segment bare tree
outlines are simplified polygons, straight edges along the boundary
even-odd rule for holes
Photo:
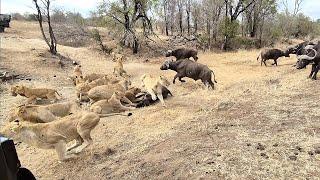
[[[39,5],[38,0],[33,0],[37,10],[37,19],[39,23],[40,29],[43,37],[50,50],[50,53],[56,55],[57,53],[57,43],[52,27],[51,23],[50,10],[50,0],[40,0],[42,4],[42,6]],[[44,22],[43,15],[44,17],[45,15],[48,26],[48,29],[49,37],[47,37],[44,31],[43,22]]]
[[[294,16],[295,16],[301,11],[301,7],[303,0],[294,0],[294,8],[292,14]],[[290,14],[289,5],[288,0],[283,0],[282,3],[285,9],[285,12],[288,14]]]
[[[178,16],[179,26],[180,34],[182,37],[183,33],[183,2],[182,0],[178,0],[177,2],[178,8]]]
[[[221,47],[222,50],[226,50],[228,48],[228,44],[231,37],[232,38],[234,31],[234,24],[237,19],[242,12],[243,12],[253,4],[256,0],[251,0],[246,3],[246,1],[244,0],[239,0],[235,3],[236,5],[235,7],[234,5],[234,1],[230,0],[225,0],[225,28],[224,41]]]
[[[187,18],[186,17],[187,25],[187,32],[189,36],[190,34],[191,30],[190,32],[191,27],[190,23],[192,22],[190,22],[191,18],[191,0],[187,0],[186,6],[186,10]]]
[[[167,37],[169,34],[169,27],[168,12],[168,0],[164,0],[163,3],[164,16],[165,26],[165,33]]]

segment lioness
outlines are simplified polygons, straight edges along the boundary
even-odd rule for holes
[[[37,123],[44,123],[53,121],[59,118],[59,117],[63,117],[68,115],[78,113],[76,112],[81,111],[81,109],[78,104],[71,102],[66,102],[62,103],[58,103],[44,106],[28,105],[24,105],[19,107],[15,109],[14,110],[9,117],[9,122],[16,120],[20,120],[32,122]]]
[[[128,76],[126,71],[124,70],[123,66],[124,56],[120,56],[118,57],[114,57],[116,58],[112,59],[116,61],[116,65],[114,67],[113,74],[117,76],[126,77]]]
[[[18,94],[20,95],[28,98],[27,102],[29,105],[32,101],[33,104],[35,102],[37,98],[46,99],[52,100],[50,101],[52,102],[56,102],[58,99],[57,94],[60,98],[61,96],[56,90],[44,88],[36,88],[34,89],[26,87],[22,85],[17,85],[12,87],[11,88],[11,92],[12,96],[17,96]]]
[[[135,103],[137,101],[136,96],[137,94],[141,93],[141,89],[136,87],[131,87],[133,88],[129,88],[125,93],[124,96],[130,100],[131,102]]]
[[[92,139],[90,133],[96,126],[99,122],[101,117],[108,117],[117,115],[126,116],[130,116],[132,113],[125,114],[115,113],[113,114],[101,115],[91,112],[79,112],[79,113],[64,117],[56,121],[45,123],[40,123],[20,122],[18,121],[12,122],[3,129],[1,134],[6,135],[10,137],[14,136],[14,139],[24,142],[30,145],[45,149],[55,149],[57,153],[59,160],[63,161],[77,156],[74,154],[80,153],[83,149],[92,144]],[[66,145],[67,143],[74,140],[78,142],[67,150]]]
[[[83,79],[83,74],[81,69],[81,65],[78,65],[74,67],[74,69],[73,74],[75,78],[79,78]]]
[[[85,83],[78,84],[76,87],[77,93],[77,97],[78,97],[80,101],[87,101],[89,100],[87,96],[88,95],[88,91],[98,86],[100,86],[110,84],[114,84],[121,83],[121,81],[118,79],[114,77],[107,75],[103,76],[105,77],[99,78],[89,83],[87,80]],[[131,84],[131,81],[127,80],[122,82],[126,82],[129,84]]]
[[[99,86],[93,88],[88,92],[88,96],[90,100],[91,104],[100,100],[107,99],[111,98],[112,94],[116,91],[122,92],[124,93],[128,90],[130,85],[131,85],[131,81],[129,80],[122,80],[122,81],[116,84],[112,84]],[[125,102],[126,101],[128,102],[126,103],[131,103],[131,101],[129,102],[127,98],[123,97]]]
[[[81,65],[78,65],[74,67],[73,75],[72,80],[73,78],[74,85],[77,85],[81,83],[85,82],[81,68]]]
[[[163,90],[162,86],[167,87],[171,84],[170,83],[164,76],[154,77],[148,74],[145,74],[141,76],[142,85],[151,96],[154,101],[157,99],[157,96],[161,102],[163,106],[166,106],[164,101],[163,99],[162,90]]]
[[[100,114],[117,113],[135,109],[135,107],[127,107],[122,105],[120,99],[124,96],[119,92],[114,92],[110,99],[108,100],[101,100],[93,104],[90,108],[91,111]]]

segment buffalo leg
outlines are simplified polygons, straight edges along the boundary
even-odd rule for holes
[[[214,89],[214,84],[210,79],[208,82],[210,86],[212,89],[213,91]]]
[[[317,64],[314,70],[314,73],[312,77],[313,80],[316,80],[317,78],[317,74],[320,68],[320,67],[319,63],[318,66]]]
[[[309,78],[312,78],[312,76],[314,73],[316,66],[316,64],[312,64],[312,68],[311,73],[310,72]]]
[[[274,63],[271,65],[274,65],[278,66],[277,61],[277,59],[274,59]]]
[[[179,77],[179,81],[182,82],[187,82],[184,80],[182,80],[182,77]]]
[[[175,83],[176,78],[179,78],[180,81],[180,74],[176,74],[174,77],[173,82],[174,85]]]

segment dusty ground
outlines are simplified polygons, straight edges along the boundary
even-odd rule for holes
[[[169,86],[175,96],[167,100],[167,109],[159,105],[133,111],[134,115],[129,118],[104,118],[92,133],[94,144],[83,152],[77,159],[63,163],[58,163],[55,151],[38,149],[22,143],[16,147],[22,164],[32,170],[39,179],[191,179],[199,178],[226,179],[317,179],[320,175],[320,142],[320,115],[319,108],[320,86],[319,81],[312,81],[306,78],[311,69],[297,70],[290,66],[296,61],[294,55],[289,59],[281,59],[277,67],[263,67],[255,60],[259,50],[217,54],[200,54],[199,62],[207,65],[215,71],[218,83],[214,91],[204,90],[201,83],[190,80],[183,84],[179,83]],[[13,84],[25,84],[36,87],[50,87],[58,89],[66,101],[75,99],[74,86],[66,79],[71,73],[71,68],[61,69],[55,60],[44,55],[46,47],[35,24],[19,22],[13,22],[11,28],[1,35],[1,53],[0,68],[31,76],[33,80],[29,82],[21,81]],[[89,48],[74,48],[59,46],[58,49],[61,54],[81,62],[85,73],[93,72],[112,73],[113,62]],[[138,80],[143,73],[160,74],[172,79],[175,73],[170,71],[160,71],[159,67],[164,58],[152,59],[150,63],[139,63],[139,58],[126,63],[125,68],[134,78],[135,85],[139,85]],[[12,97],[7,90],[12,84],[1,84],[0,99],[0,121],[4,122],[10,108],[25,101],[23,97]]]

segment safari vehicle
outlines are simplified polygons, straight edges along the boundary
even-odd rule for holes
[[[13,140],[10,140],[5,137],[0,136],[0,179],[3,180],[35,180],[34,176],[28,169],[21,167],[20,161],[19,161],[15,147]]]

